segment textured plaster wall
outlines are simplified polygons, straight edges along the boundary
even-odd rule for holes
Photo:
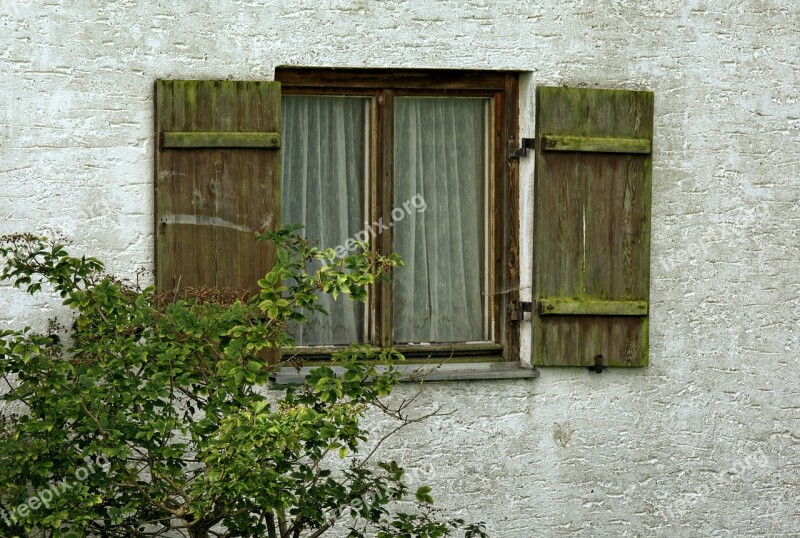
[[[152,83],[155,78],[271,79],[276,65],[517,69],[528,73],[523,77],[521,135],[532,136],[534,87],[540,83],[652,89],[656,96],[652,224],[651,367],[592,375],[583,370],[543,369],[538,380],[452,383],[429,386],[420,398],[420,412],[440,405],[454,413],[407,429],[383,453],[410,467],[413,479],[431,482],[439,503],[469,518],[486,520],[492,536],[800,536],[800,115],[800,5],[792,1],[626,1],[351,0],[31,1],[1,0],[0,19],[0,232],[59,230],[76,244],[74,250],[104,256],[113,271],[129,276],[152,264]],[[0,326],[42,323],[60,310],[58,303],[33,300],[12,289],[0,287]],[[532,162],[522,163],[522,245],[530,243]],[[523,360],[529,349],[529,323],[524,324]],[[530,282],[530,267],[523,267],[523,282]]]

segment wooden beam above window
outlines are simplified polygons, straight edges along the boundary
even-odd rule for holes
[[[502,91],[506,89],[506,75],[514,72],[471,70],[370,69],[346,68],[312,68],[278,67],[275,72],[275,80],[293,88],[321,88],[346,85],[351,91],[356,88],[369,89],[413,89],[430,90],[434,88],[446,90],[463,90]]]

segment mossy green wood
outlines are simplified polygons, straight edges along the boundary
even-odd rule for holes
[[[168,131],[163,133],[162,148],[252,148],[277,149],[281,146],[279,133],[265,132],[192,132]]]
[[[537,301],[537,311],[540,316],[549,315],[589,315],[620,316],[647,316],[649,304],[645,301],[623,301],[619,300],[609,301],[554,298],[542,298]]]
[[[654,98],[652,92],[554,87],[538,87],[536,110],[537,143],[535,168],[534,236],[533,253],[535,310],[533,314],[533,364],[543,366],[594,366],[599,358],[605,366],[644,366],[648,364],[648,323],[652,147]]]
[[[280,226],[280,82],[204,81],[159,80],[155,86],[156,163],[155,168],[156,281],[159,291],[184,289],[188,286],[203,286],[219,288],[252,289],[273,264],[274,253],[267,243],[255,241],[255,233]]]
[[[543,151],[601,152],[614,153],[638,153],[647,154],[651,153],[651,140],[645,139],[614,137],[586,137],[545,134],[540,137]]]

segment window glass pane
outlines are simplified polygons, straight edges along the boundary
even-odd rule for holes
[[[321,248],[336,247],[355,235],[364,225],[365,187],[367,163],[367,131],[369,98],[288,95],[282,98],[283,143],[282,148],[282,220],[284,224],[301,224],[306,227],[300,232],[309,239],[317,241]],[[327,344],[342,344],[364,341],[364,304],[341,295],[335,302],[329,295],[322,295],[319,302],[329,314],[314,313],[307,322],[291,329],[297,343],[304,345]]]
[[[443,342],[487,340],[485,313],[486,205],[488,98],[396,98],[395,103],[394,154],[394,205],[393,226],[395,251],[405,260],[405,266],[393,272],[394,319],[394,342]]]

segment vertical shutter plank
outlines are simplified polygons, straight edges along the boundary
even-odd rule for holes
[[[537,300],[544,298],[585,301],[649,301],[649,275],[651,155],[641,150],[642,143],[626,152],[617,147],[606,152],[590,146],[550,151],[537,144],[535,170],[534,251],[534,293]],[[645,366],[648,360],[648,315],[544,315],[534,312],[532,362],[537,365],[594,366],[596,355],[602,355],[605,366]],[[652,92],[540,87],[537,91],[537,140],[552,134],[554,138],[623,139],[652,140],[653,96]]]
[[[160,143],[162,133],[171,131],[192,132],[280,132],[280,84],[272,82],[203,81],[156,81],[156,121],[158,145],[156,163],[156,280],[158,289],[164,291],[191,286],[243,289],[255,289],[256,282],[271,266],[275,256],[268,244],[255,242],[255,233],[273,228],[280,223],[280,151],[276,148],[163,148]]]

